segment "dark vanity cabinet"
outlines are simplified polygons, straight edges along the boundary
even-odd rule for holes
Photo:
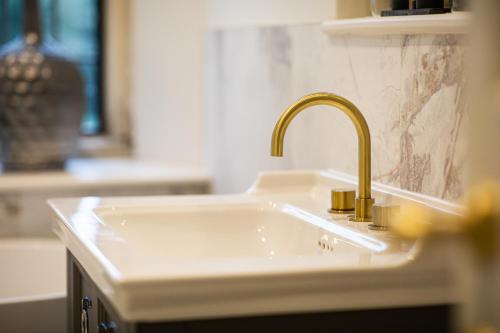
[[[106,298],[92,281],[78,261],[68,251],[68,333],[107,333],[111,332],[128,333],[224,333],[318,333],[322,332],[357,333],[375,332],[392,333],[451,332],[452,306],[444,305],[404,308],[326,312],[259,316],[232,318],[209,319],[169,322],[129,322],[123,321]]]
[[[86,272],[76,259],[68,251],[67,258],[67,278],[68,306],[67,310],[68,326],[68,333],[100,333],[123,332],[135,332],[130,325],[122,321],[104,296],[90,278]]]

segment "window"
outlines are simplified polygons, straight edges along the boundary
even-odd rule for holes
[[[82,120],[81,127],[82,135],[94,135],[104,132],[103,101],[103,43],[102,39],[103,21],[103,0],[39,0],[40,9],[42,18],[44,36],[45,40],[56,40],[73,60],[78,64],[85,81],[87,102],[87,109]],[[23,6],[23,1],[17,0],[0,0],[0,45],[22,34]]]

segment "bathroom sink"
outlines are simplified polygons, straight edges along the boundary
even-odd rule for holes
[[[56,215],[54,229],[69,250],[125,320],[173,320],[227,316],[286,313],[297,311],[325,311],[335,309],[367,308],[373,306],[396,306],[449,302],[451,284],[446,269],[422,268],[418,243],[402,241],[389,232],[369,230],[367,223],[349,221],[348,216],[328,214],[327,208],[331,188],[355,185],[354,179],[334,172],[305,172],[272,172],[262,174],[247,193],[232,195],[179,196],[53,199],[48,202]],[[376,200],[391,198],[395,202],[421,198],[409,198],[408,193],[390,197],[388,187],[376,184],[373,188]],[[442,202],[430,202],[436,208]]]
[[[308,255],[314,255],[321,252],[316,240],[322,235],[320,229],[269,205],[235,205],[218,205],[203,207],[196,206],[180,208],[145,207],[133,209],[124,207],[114,208],[99,208],[94,211],[101,222],[115,231],[118,236],[143,255],[161,257],[167,260],[171,258],[204,259],[219,258],[260,257],[266,258]]]
[[[367,246],[381,250],[385,248],[385,244],[372,238],[360,234],[344,232],[344,237],[337,234],[341,229],[332,228],[329,221],[312,215],[292,205],[278,205],[270,202],[262,204],[248,204],[240,203],[221,205],[214,204],[168,208],[159,206],[130,208],[124,207],[108,207],[96,208],[94,212],[103,225],[110,228],[121,242],[125,242],[130,250],[142,256],[154,256],[164,260],[175,259],[193,259],[197,260],[212,259],[261,258],[270,259],[290,257],[333,255],[342,252],[358,252]],[[336,240],[327,246],[327,252],[324,242],[329,239]]]
[[[126,282],[209,277],[216,278],[230,275],[283,273],[327,266],[341,268],[364,266],[394,260],[394,256],[376,255],[388,250],[389,243],[372,236],[363,231],[332,223],[328,216],[318,215],[296,205],[280,202],[276,198],[263,196],[261,201],[250,197],[242,197],[234,199],[230,196],[195,196],[180,198],[172,197],[162,205],[156,204],[126,204],[108,205],[109,200],[102,201],[96,198],[84,198],[79,201],[77,211],[71,217],[71,227],[77,231],[80,238],[102,258],[104,267],[111,278]]]

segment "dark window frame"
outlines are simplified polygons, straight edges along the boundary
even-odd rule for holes
[[[106,35],[105,23],[106,11],[105,0],[97,0],[97,38],[99,50],[97,64],[98,77],[97,81],[98,101],[98,108],[97,112],[99,120],[99,128],[97,129],[95,134],[87,135],[88,136],[102,135],[107,133],[107,124],[105,115],[106,107],[106,70],[105,72],[106,64],[106,47],[105,49]]]

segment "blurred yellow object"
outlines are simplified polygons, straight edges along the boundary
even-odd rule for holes
[[[490,326],[481,326],[473,331],[472,333],[496,333],[498,332],[494,327]]]
[[[485,181],[471,188],[467,196],[464,213],[463,215],[439,214],[424,206],[420,205],[413,205],[403,206],[400,214],[396,216],[392,226],[394,231],[403,238],[410,239],[417,239],[425,237],[431,234],[461,234],[466,236],[472,243],[480,256],[484,258],[489,258],[496,252],[497,242],[495,238],[495,231],[498,226],[497,222],[500,217],[500,186],[496,183],[492,181]]]
[[[496,182],[490,181],[484,181],[470,190],[467,196],[466,206],[468,210],[467,217],[468,217],[467,222],[473,224],[477,223],[482,219],[488,219],[498,214],[500,209],[500,187]]]
[[[495,239],[496,231],[500,217],[500,186],[496,183],[492,181],[485,181],[472,188],[468,194],[466,204],[467,210],[464,221],[464,230],[471,240],[482,258],[488,258],[497,253],[498,241]]]
[[[400,213],[395,215],[393,220],[392,227],[401,237],[408,239],[415,239],[425,237],[431,230],[431,226],[432,214],[430,210],[422,206],[412,205],[403,205],[401,209]]]

